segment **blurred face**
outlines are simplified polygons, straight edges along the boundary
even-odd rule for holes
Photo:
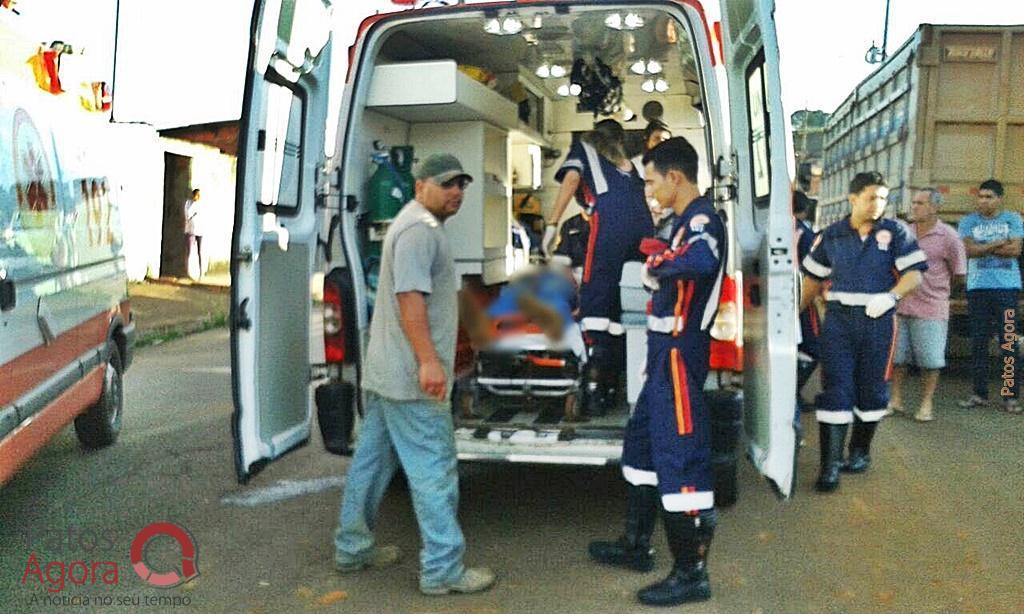
[[[911,205],[912,222],[930,222],[937,214],[939,208],[931,203],[931,194],[926,191],[919,191],[914,194]]]
[[[416,199],[439,220],[443,221],[457,213],[461,206],[466,188],[470,182],[466,177],[457,177],[442,184],[435,183],[433,179],[422,179],[416,181]]]
[[[978,191],[977,200],[977,211],[982,215],[988,217],[995,215],[1001,206],[1001,197],[996,194],[993,190],[987,189],[982,189]]]
[[[666,176],[659,172],[653,163],[648,163],[645,167],[645,191],[647,195],[655,200],[662,209],[668,209],[672,208],[674,202],[679,188],[678,176],[682,175],[677,171],[670,170]]]
[[[662,142],[672,137],[671,133],[665,130],[655,130],[649,137],[645,145],[645,151],[649,151]]]
[[[849,199],[852,210],[852,217],[861,220],[877,220],[883,215],[887,201],[889,191],[887,187],[871,185],[866,187],[856,194],[850,194]]]

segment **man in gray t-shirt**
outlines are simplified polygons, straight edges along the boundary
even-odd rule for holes
[[[397,546],[376,546],[372,532],[380,502],[399,463],[406,473],[422,538],[420,591],[430,595],[477,592],[492,586],[495,574],[486,568],[464,568],[465,541],[457,520],[458,482],[452,415],[447,400],[451,386],[458,322],[457,285],[449,243],[443,227],[444,221],[459,211],[470,178],[454,155],[432,155],[417,168],[415,198],[402,209],[385,235],[377,294],[362,384],[367,400],[357,447],[348,472],[335,540],[335,567],[341,573],[393,564],[400,557]]]

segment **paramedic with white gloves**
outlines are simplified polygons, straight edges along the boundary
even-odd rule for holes
[[[648,318],[646,380],[626,428],[622,460],[623,475],[628,483],[626,533],[615,542],[599,541],[589,544],[590,556],[599,562],[646,572],[654,566],[650,542],[659,505],[674,564],[668,578],[638,591],[639,602],[649,605],[674,605],[711,598],[706,558],[717,522],[710,457],[710,417],[703,390],[710,363],[710,330],[717,312],[727,253],[725,226],[709,198],[701,195],[696,183],[698,156],[691,144],[680,136],[661,143],[644,156],[646,182],[654,198],[675,213],[670,243],[663,244],[645,263],[645,280],[655,289]]]
[[[907,226],[899,221],[882,218],[889,193],[884,180],[879,172],[862,172],[854,176],[849,187],[850,215],[822,230],[802,264],[804,276],[800,310],[806,309],[828,279],[831,285],[825,295],[827,308],[820,338],[820,356],[824,389],[818,399],[816,415],[819,424],[821,470],[815,486],[819,492],[832,492],[839,486],[839,472],[860,473],[866,471],[870,463],[870,445],[878,423],[885,415],[888,402],[887,382],[890,376],[895,338],[895,307],[897,302],[918,286],[927,267],[926,258]],[[848,427],[853,422],[848,461],[843,462],[843,448]]]
[[[590,212],[589,233],[580,289],[579,321],[590,352],[587,412],[604,414],[615,401],[618,378],[624,369],[625,355],[624,329],[621,323],[620,282],[623,266],[627,261],[642,259],[638,247],[643,237],[653,234],[653,223],[645,201],[643,184],[624,151],[624,131],[617,121],[609,119],[597,123],[592,131],[574,144],[555,177],[562,184],[545,233],[544,250],[548,256],[554,251],[551,244],[554,228],[572,197],[577,194],[580,205]]]

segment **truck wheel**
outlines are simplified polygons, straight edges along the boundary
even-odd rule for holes
[[[77,436],[84,447],[92,449],[104,447],[113,443],[121,431],[123,402],[122,361],[117,346],[113,341],[108,341],[108,360],[104,366],[103,387],[99,400],[83,414],[75,418],[74,424]]]

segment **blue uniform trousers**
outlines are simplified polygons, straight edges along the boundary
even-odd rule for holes
[[[705,332],[685,333],[678,337],[668,334],[648,332],[647,377],[632,415],[627,423],[622,460],[624,478],[631,484],[657,486],[662,496],[662,504],[667,511],[679,512],[714,508],[713,479],[710,462],[710,417],[703,390],[709,367],[710,336]]]
[[[895,343],[895,309],[877,318],[868,317],[863,306],[847,306],[831,301],[827,303],[826,316],[822,327],[819,347],[824,389],[818,400],[817,421],[833,424],[848,424],[854,422],[854,412],[862,422],[877,422],[884,416],[889,398],[887,385]]]

